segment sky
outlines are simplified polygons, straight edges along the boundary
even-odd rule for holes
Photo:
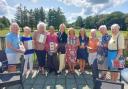
[[[22,5],[27,7],[27,9],[31,9],[43,7],[47,13],[49,9],[55,8],[55,9],[59,7],[61,8],[64,13],[64,15],[65,15],[68,22],[70,23],[74,21],[75,21],[78,16],[82,16],[83,18],[87,18],[85,17],[95,15],[102,14],[106,14],[116,11],[120,11],[124,13],[128,13],[128,0],[0,0],[0,16],[5,16],[11,20],[12,19],[14,19],[16,11],[16,9],[21,3]]]

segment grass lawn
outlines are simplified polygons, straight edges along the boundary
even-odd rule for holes
[[[9,32],[9,28],[4,28],[6,29],[0,29],[0,36],[4,36]],[[128,31],[121,31],[126,39],[127,37],[128,39]],[[86,30],[87,35],[90,36],[90,30]],[[79,31],[79,29],[76,29],[76,34],[78,37]],[[101,36],[100,32],[98,31],[97,30],[97,35],[98,37]],[[111,31],[109,29],[108,33],[111,34]],[[24,32],[20,32],[21,36],[23,33]],[[66,31],[67,33],[67,30]]]

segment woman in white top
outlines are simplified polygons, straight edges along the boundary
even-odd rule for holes
[[[121,27],[117,24],[113,24],[111,27],[112,35],[111,39],[109,40],[108,47],[108,68],[111,70],[115,70],[116,69],[113,65],[114,60],[118,60],[118,57],[122,55],[123,55],[124,43],[124,38],[122,34],[121,34],[119,30],[120,28]],[[118,73],[111,73],[111,79],[115,81],[117,79],[118,75]]]

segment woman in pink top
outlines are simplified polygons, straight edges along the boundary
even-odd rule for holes
[[[75,35],[75,33],[74,28],[69,28],[68,39],[67,37],[66,51],[66,62],[68,63],[69,69],[70,72],[74,72],[74,67],[77,61],[77,51],[78,43],[79,43],[78,39]]]
[[[58,63],[57,54],[58,42],[57,35],[54,30],[54,27],[52,26],[50,26],[48,35],[47,36],[46,42],[47,56],[47,61],[49,72],[53,72],[54,70],[55,74],[59,74],[57,73],[58,69],[58,65],[59,67]]]

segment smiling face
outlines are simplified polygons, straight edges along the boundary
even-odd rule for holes
[[[29,27],[25,27],[24,30],[24,34],[26,35],[30,35],[31,33],[31,29]]]
[[[50,26],[49,29],[50,34],[54,34],[55,30],[53,26]]]
[[[86,34],[87,33],[83,30],[80,30],[80,36],[85,36]]]
[[[14,34],[18,34],[20,30],[18,24],[16,23],[12,23],[10,27],[11,32],[16,33]]]
[[[103,28],[100,28],[99,30],[102,35],[106,34],[107,33],[107,29]]]
[[[91,33],[91,37],[94,38],[96,37],[96,31],[92,31]]]
[[[120,26],[117,24],[113,24],[111,27],[111,31],[113,35],[115,35],[119,32]]]
[[[69,30],[69,34],[70,36],[74,36],[75,34],[75,32],[73,28],[70,28]]]
[[[119,31],[120,30],[116,28],[112,28],[112,30],[111,28],[112,34],[116,35]]]
[[[62,24],[60,26],[60,31],[63,32],[65,31],[65,26],[66,25]]]
[[[45,29],[43,25],[40,25],[38,29],[40,32],[44,32],[44,28]]]

